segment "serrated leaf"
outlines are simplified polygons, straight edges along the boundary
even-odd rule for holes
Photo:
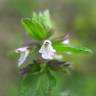
[[[26,18],[27,19],[23,19],[22,21],[22,25],[23,24],[26,30],[31,37],[38,40],[42,40],[46,38],[47,37],[47,33],[43,26],[41,25],[43,24],[41,24],[35,20],[31,20]]]
[[[76,47],[68,46],[70,45],[65,45],[61,43],[54,43],[53,46],[56,50],[58,52],[72,52],[85,53],[92,53],[92,50],[91,50],[87,48],[83,48],[79,47],[81,48]]]

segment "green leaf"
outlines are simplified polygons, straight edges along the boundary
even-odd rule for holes
[[[53,23],[50,17],[50,15],[49,10],[45,10],[45,11],[41,13],[40,11],[39,14],[37,14],[34,12],[32,16],[32,22],[34,20],[38,22],[43,26],[46,31],[47,29],[47,38],[51,36],[53,34],[49,31],[52,29],[53,25]]]
[[[86,53],[92,53],[92,50],[91,50],[87,48],[82,48],[74,47],[66,45],[65,45],[62,43],[54,43],[53,46],[56,50],[58,52],[73,52]]]
[[[37,14],[34,12],[32,16],[32,19],[30,19],[26,18],[22,20],[22,24],[23,24],[26,30],[31,37],[38,40],[43,40],[49,37],[49,35],[50,37],[52,33],[48,31],[52,28],[52,22],[50,18],[50,15],[48,10],[47,10],[42,13],[41,12],[38,14]]]
[[[45,11],[41,13],[41,12],[38,14],[37,14],[34,12],[32,16],[32,20],[35,20],[39,22],[43,25],[45,25],[43,26],[47,28],[47,30],[48,30],[52,28],[52,19],[51,21],[49,10],[47,10]]]
[[[43,18],[45,26],[51,29],[52,27],[52,21],[50,17],[49,10],[46,10],[43,14]]]
[[[35,72],[37,73],[32,73],[27,75],[22,82],[20,89],[19,94],[18,96],[52,96],[48,94],[52,94],[50,92],[50,83],[51,85],[50,81],[53,79],[50,79],[50,78],[46,72],[41,73]]]
[[[10,56],[14,57],[19,56],[17,55],[19,54],[14,51],[9,51],[7,55]]]
[[[46,38],[47,37],[47,33],[43,26],[41,25],[43,24],[41,24],[35,20],[31,20],[27,18],[26,18],[22,20],[22,24],[23,24],[26,30],[31,37],[38,40],[42,40]]]

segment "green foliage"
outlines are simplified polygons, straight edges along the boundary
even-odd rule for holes
[[[48,32],[52,27],[52,23],[50,18],[49,11],[47,10],[43,13],[39,13],[39,15],[35,13],[33,13],[32,19],[30,19],[26,18],[22,20],[22,24],[23,24],[26,30],[31,37],[32,38],[36,39],[37,40],[43,40],[49,37],[51,34],[52,33]]]
[[[84,53],[92,53],[92,50],[91,50],[87,48],[82,48],[74,47],[67,45],[62,44],[64,43],[54,43],[53,46],[57,51],[58,52],[71,52]]]
[[[10,53],[9,51],[7,55],[10,56],[15,57],[19,55],[14,51],[10,51]]]
[[[36,20],[37,21],[43,25],[44,25],[44,27],[48,30],[52,28],[53,27],[52,24],[53,26],[52,21],[50,17],[49,10],[47,10],[42,13],[40,12],[39,14],[33,13],[32,20]]]
[[[39,40],[45,39],[47,35],[47,33],[43,26],[41,25],[43,24],[41,24],[35,20],[30,21],[32,20],[30,19],[24,19],[23,18],[22,23],[26,29],[26,30],[32,38]]]
[[[65,71],[64,64],[61,64],[66,62],[62,60],[61,61],[57,60],[53,60],[56,62],[49,62],[50,60],[42,60],[45,58],[41,58],[39,54],[39,50],[43,40],[49,39],[48,38],[52,35],[49,31],[53,26],[52,22],[50,18],[50,15],[48,10],[45,11],[45,12],[37,14],[35,13],[33,13],[32,18],[33,19],[25,18],[22,20],[22,24],[23,24],[27,32],[33,40],[34,39],[35,48],[34,47],[29,45],[27,49],[28,50],[32,53],[31,59],[31,63],[26,68],[23,68],[23,73],[27,71],[29,73],[25,74],[24,73],[24,77],[21,81],[20,87],[18,92],[18,96],[60,96],[59,92],[61,92],[60,88],[64,79],[64,75]],[[49,45],[54,48],[58,54],[60,51],[61,55],[65,52],[70,52],[87,53],[92,53],[92,51],[91,50],[87,48],[83,48],[73,47],[69,45],[65,45],[62,43],[61,43],[62,41],[59,42],[57,41],[54,42],[54,39],[52,45],[53,46]],[[10,54],[17,54],[15,53],[14,52]],[[51,63],[53,64],[51,67],[50,65]],[[66,66],[68,67],[68,63]],[[43,51],[46,52],[46,51],[47,50]],[[54,65],[55,63],[55,66],[52,66]],[[48,62],[50,63],[49,65]],[[54,95],[57,94],[59,95]],[[21,53],[22,54],[22,50]],[[22,57],[22,55],[20,56]],[[33,55],[33,59],[32,57]],[[27,61],[26,63],[28,63]],[[60,91],[58,91],[59,89]],[[31,64],[31,67],[30,65]],[[52,68],[53,67],[55,68]],[[69,73],[69,70],[68,71]]]
[[[21,85],[19,86],[21,86],[19,91],[18,96],[54,96],[50,94],[52,94],[52,92],[51,92],[54,86],[52,86],[54,82],[55,78],[54,80],[53,74],[52,76],[48,71],[48,69],[47,69],[42,72],[38,72],[30,73],[25,76],[21,82]]]

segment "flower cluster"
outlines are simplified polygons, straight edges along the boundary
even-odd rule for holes
[[[86,48],[77,48],[70,46],[69,45],[69,40],[67,37],[65,40],[63,36],[63,39],[62,36],[56,36],[58,37],[53,36],[54,34],[54,29],[52,32],[50,31],[53,27],[53,24],[50,18],[50,15],[48,10],[47,10],[43,13],[40,12],[39,14],[34,13],[32,17],[32,19],[28,18],[26,18],[22,20],[22,24],[23,24],[30,37],[31,37],[33,41],[31,42],[36,41],[35,43],[37,42],[37,46],[36,43],[35,45],[37,49],[38,50],[34,50],[39,54],[36,58],[40,55],[42,58],[43,59],[47,61],[54,60],[52,59],[59,60],[57,59],[62,60],[63,60],[63,53],[65,52],[69,54],[71,52],[93,52],[90,49]],[[29,55],[30,52],[32,52],[28,49],[30,49],[29,46],[23,46],[25,47],[18,48],[14,51],[19,54],[20,54],[20,58],[18,60],[18,66],[20,67],[22,65]],[[50,37],[51,39],[51,40],[49,39]],[[32,48],[34,47],[32,46],[31,46]],[[68,37],[68,35],[66,36]],[[52,37],[54,38],[51,38]]]
[[[52,43],[50,40],[45,40],[43,43],[43,44],[40,49],[39,52],[40,53],[42,58],[46,60],[50,60],[58,58],[62,58],[62,56],[61,55],[57,55],[56,52],[57,51],[53,48]],[[28,46],[23,46],[25,47],[17,48],[15,51],[15,52],[20,54],[20,58],[18,60],[18,67],[20,67],[24,62],[27,58],[30,52]],[[67,39],[63,41],[64,44],[68,44],[69,43],[69,39]]]
[[[39,52],[41,54],[42,58],[46,60],[50,60],[54,59],[54,58],[56,51],[52,46],[52,42],[49,40],[45,40],[43,43],[43,44],[40,49]],[[17,53],[20,53],[20,58],[18,60],[18,66],[20,67],[24,62],[28,56],[30,52],[28,48],[29,47],[24,46],[24,47],[18,48],[14,51]]]

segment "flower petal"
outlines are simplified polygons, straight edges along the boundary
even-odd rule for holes
[[[18,67],[20,67],[24,62],[28,56],[30,52],[29,51],[27,47],[20,47],[22,48],[17,48],[15,51],[18,53],[20,53],[20,58],[18,60]]]
[[[29,54],[29,50],[25,50],[27,51],[21,52],[20,57],[18,60],[18,67],[20,67],[24,62],[28,56]]]
[[[63,44],[69,44],[70,40],[69,42],[69,39],[65,39],[63,42]]]
[[[56,51],[57,50],[53,49],[51,41],[47,40],[45,40],[39,51],[39,53],[41,53],[42,58],[48,60],[52,60],[54,57]]]

